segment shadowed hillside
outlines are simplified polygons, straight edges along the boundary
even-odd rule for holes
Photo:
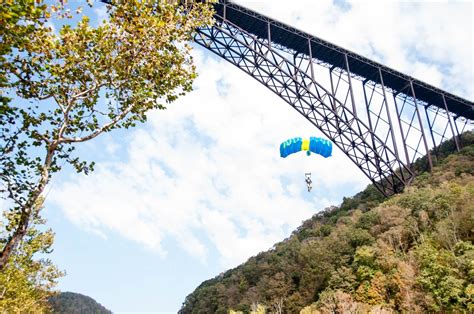
[[[108,314],[112,312],[97,302],[93,299],[87,296],[78,293],[68,292],[62,292],[57,295],[50,298],[49,302],[52,308],[52,313],[66,313],[77,314],[91,313],[98,314]]]
[[[239,266],[201,284],[194,292],[187,296],[179,313],[204,313],[255,312],[284,313],[401,312],[419,313],[428,312],[474,312],[474,213],[474,133],[464,133],[463,138],[463,150],[459,153],[453,153],[455,144],[451,140],[441,145],[433,173],[423,172],[427,167],[426,158],[419,159],[414,166],[420,174],[405,192],[385,200],[372,185],[353,197],[344,199],[340,206],[328,208],[307,220],[287,239],[274,245],[273,249],[261,253]]]

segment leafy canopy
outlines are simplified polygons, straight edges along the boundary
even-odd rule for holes
[[[79,172],[92,172],[94,164],[79,159],[74,153],[76,143],[88,141],[106,132],[121,128],[129,128],[146,121],[148,110],[163,109],[179,97],[191,91],[196,72],[188,43],[197,27],[212,23],[212,8],[208,2],[180,1],[143,1],[139,0],[113,1],[107,7],[108,18],[98,26],[93,26],[87,16],[82,16],[79,8],[74,15],[65,0],[47,6],[43,0],[3,0],[0,6],[0,106],[0,195],[8,204],[3,221],[0,263],[0,270],[6,267],[9,258],[21,244],[22,240],[29,232],[29,226],[35,218],[35,206],[42,198],[51,175],[61,170],[62,166],[67,163],[71,165]],[[62,25],[57,33],[51,25]]]
[[[60,170],[63,161],[70,163],[79,171],[87,171],[93,168],[71,156],[74,149],[72,144],[89,140],[104,132],[119,128],[128,128],[146,120],[146,113],[151,109],[164,109],[167,105],[192,89],[192,81],[196,77],[189,46],[185,41],[190,39],[195,27],[211,21],[212,12],[208,6],[201,4],[180,5],[166,2],[133,0],[116,2],[113,6],[108,6],[109,19],[97,27],[91,27],[88,16],[83,16],[76,26],[65,24],[57,34],[43,22],[37,25],[37,31],[24,31],[25,39],[20,49],[7,51],[3,64],[8,80],[6,87],[20,97],[5,108],[13,119],[2,125],[2,137],[1,178],[4,192],[20,206],[25,206],[31,192],[38,185],[38,177],[47,169],[52,173]],[[53,10],[43,12],[44,16],[67,16],[66,6],[56,5]],[[48,156],[41,156],[41,150],[32,147],[42,148]]]

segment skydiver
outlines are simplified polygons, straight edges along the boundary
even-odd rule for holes
[[[312,185],[312,181],[309,174],[308,176],[307,174],[305,182],[307,183],[308,192],[310,192],[312,188],[311,183]]]

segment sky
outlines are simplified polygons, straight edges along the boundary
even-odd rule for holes
[[[176,313],[184,300],[201,282],[238,265],[259,252],[270,249],[274,244],[288,237],[302,222],[326,207],[340,204],[344,196],[351,196],[364,188],[370,182],[341,151],[334,147],[332,158],[300,155],[282,159],[279,155],[279,144],[291,137],[323,136],[318,130],[283,101],[246,74],[197,45],[193,52],[199,75],[194,84],[194,91],[169,106],[167,110],[150,112],[147,123],[132,130],[111,132],[79,147],[80,157],[96,161],[96,171],[89,175],[78,175],[68,168],[54,178],[49,186],[44,214],[49,226],[56,232],[54,250],[50,257],[67,275],[60,280],[58,289],[86,294],[116,313]],[[474,98],[473,75],[473,3],[464,1],[343,1],[315,0],[271,1],[234,1],[264,14],[470,100]],[[104,5],[96,4],[90,14],[93,22],[104,18]],[[313,190],[308,194],[304,180],[304,172],[312,172]]]

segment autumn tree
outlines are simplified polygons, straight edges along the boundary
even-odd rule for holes
[[[146,121],[146,113],[154,109],[163,109],[179,97],[191,91],[196,72],[187,42],[191,38],[196,28],[212,21],[212,9],[208,2],[148,1],[133,0],[123,1],[112,1],[107,7],[108,19],[94,28],[87,16],[82,16],[77,24],[65,23],[56,34],[47,24],[57,18],[66,18],[72,16],[64,0],[46,8],[42,1],[26,1],[33,10],[32,23],[25,23],[24,19],[5,19],[7,30],[24,24],[32,28],[25,32],[21,45],[2,47],[2,94],[14,99],[10,102],[6,101],[1,110],[0,165],[0,194],[11,206],[6,210],[15,223],[7,231],[6,240],[1,244],[0,269],[4,268],[9,258],[27,233],[32,217],[34,205],[43,194],[52,175],[60,171],[64,164],[70,164],[79,172],[87,173],[93,170],[93,164],[80,159],[73,154],[77,144],[93,139],[106,132],[122,128],[128,129]],[[9,0],[15,6],[23,1]],[[8,34],[2,26],[1,35]]]
[[[20,242],[14,255],[10,258],[0,274],[0,312],[5,313],[38,313],[47,311],[49,307],[48,302],[49,297],[54,294],[53,289],[57,283],[57,279],[64,275],[51,261],[43,255],[50,252],[53,241],[53,234],[51,230],[41,231],[42,227],[46,222],[38,215],[42,199],[33,207],[30,219],[30,225],[27,232]],[[0,221],[0,239],[5,239],[3,233],[11,227],[10,225],[3,226]],[[5,217],[8,222],[13,223],[14,219],[10,217]],[[42,258],[33,258],[38,254],[43,254]]]

